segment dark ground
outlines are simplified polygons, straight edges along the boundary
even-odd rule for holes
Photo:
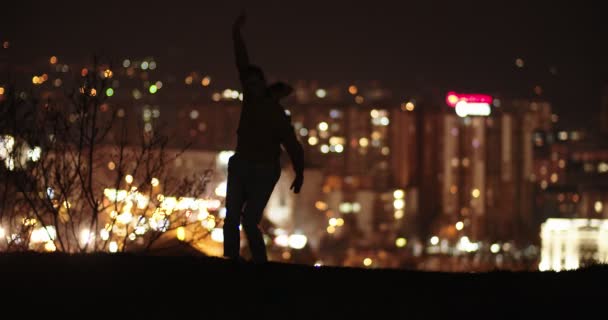
[[[83,319],[102,317],[112,319],[140,319],[147,315],[177,319],[211,319],[240,316],[254,319],[281,318],[325,319],[329,318],[376,319],[472,319],[532,319],[606,319],[606,307],[608,267],[599,266],[571,272],[521,273],[499,272],[458,274],[389,270],[325,267],[316,268],[307,266],[272,263],[265,265],[239,264],[218,258],[138,256],[134,255],[98,255],[80,256],[33,254],[0,254],[0,319],[29,319],[33,313],[55,314],[62,318],[73,316]],[[18,317],[5,317],[13,311],[27,311]]]

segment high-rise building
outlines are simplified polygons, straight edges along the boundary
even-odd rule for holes
[[[605,84],[602,90],[601,100],[600,119],[600,131],[604,134],[608,134],[608,84]]]

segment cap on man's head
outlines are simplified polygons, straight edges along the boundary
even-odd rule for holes
[[[288,96],[293,92],[293,88],[289,85],[283,82],[275,82],[269,86],[269,89],[272,95],[278,99],[283,98]]]
[[[248,65],[247,68],[247,72],[250,74],[254,75],[264,81],[265,81],[265,78],[264,73],[261,68],[255,65]]]

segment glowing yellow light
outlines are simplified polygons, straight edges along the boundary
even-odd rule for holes
[[[329,127],[327,123],[325,122],[320,122],[318,125],[319,130],[323,131],[327,131]]]
[[[116,241],[113,241],[109,243],[109,251],[112,253],[116,253],[118,250],[118,245]]]
[[[476,188],[477,189],[473,189],[471,193],[474,198],[479,198],[480,196],[480,190]]]
[[[97,94],[97,90],[94,88],[93,87],[90,91],[90,95],[92,96],[96,96]]]
[[[379,115],[379,111],[376,109],[374,109],[370,111],[370,116],[373,118],[377,118]]]
[[[394,218],[397,220],[399,220],[403,218],[404,216],[404,211],[402,210],[396,210],[394,213]]]
[[[0,87],[0,95],[4,95],[5,90],[4,87]]]
[[[111,162],[108,162],[108,169],[110,170],[114,170],[116,166],[114,162],[113,161],[109,161]]]
[[[465,224],[461,221],[459,221],[455,224],[455,228],[459,231],[463,229],[464,225]]]
[[[321,201],[317,201],[315,204],[315,206],[318,210],[322,211],[327,210],[328,206],[325,202]]]
[[[125,179],[126,183],[130,184],[133,183],[133,176],[129,174],[125,176]]]
[[[309,144],[313,146],[316,145],[317,145],[318,141],[318,138],[316,137],[309,137],[308,142]]]
[[[185,81],[186,86],[187,85],[191,85],[193,81],[193,77],[191,76],[187,76],[184,81]]]
[[[540,185],[543,190],[547,188],[548,186],[548,184],[546,180],[542,180]]]
[[[34,76],[32,79],[32,83],[35,84],[40,84],[41,82],[40,78],[38,76]]]
[[[376,131],[374,131],[371,136],[373,140],[378,140],[382,138],[382,134],[380,132]]]
[[[367,267],[371,266],[373,262],[371,258],[365,258],[363,261],[363,265]]]
[[[557,173],[553,173],[550,178],[550,179],[552,183],[556,183],[558,182],[558,178],[559,178]]]
[[[50,64],[54,64],[53,65],[57,63],[57,57],[55,56],[51,56],[49,62],[50,60]]]
[[[333,148],[335,148],[335,152],[338,153],[342,153],[344,149],[343,145],[339,144],[338,144]]]
[[[343,218],[337,218],[336,221],[336,226],[339,227],[343,226],[345,222]]]
[[[223,229],[219,228],[216,228],[212,230],[211,235],[211,239],[216,242],[221,243],[223,243],[224,239],[223,233]]]
[[[327,154],[330,150],[329,146],[324,144],[325,145],[323,145],[320,147],[320,151],[325,154]]]
[[[353,95],[356,95],[358,93],[358,89],[355,85],[351,85],[348,89],[349,93]]]
[[[450,94],[447,99],[450,104],[452,105],[456,105],[458,103],[459,99],[457,95],[451,94]]]
[[[360,146],[365,148],[366,147],[369,145],[369,140],[367,138],[363,137],[364,138],[360,138],[359,141]]]
[[[407,102],[405,106],[406,110],[409,111],[413,111],[415,109],[415,105],[411,102]]]
[[[282,254],[282,258],[285,260],[289,260],[291,257],[291,253],[288,251],[284,251]]]
[[[603,203],[599,201],[596,201],[594,204],[594,208],[596,212],[597,213],[601,213],[603,210]]]
[[[327,94],[326,90],[322,89],[318,89],[317,91],[316,89],[316,96],[319,98],[325,98]]]
[[[6,234],[5,231],[5,229],[4,228],[0,226],[0,238],[4,238]]]
[[[114,91],[113,88],[107,88],[106,91],[106,96],[108,97],[112,97],[114,95]]]
[[[407,239],[406,239],[402,237],[398,238],[397,238],[395,242],[396,246],[400,248],[405,247],[407,243]]]
[[[394,199],[393,205],[396,210],[400,210],[404,209],[405,205],[405,201],[402,199],[396,199],[395,201]]]
[[[209,86],[211,82],[211,78],[208,76],[204,77],[201,81],[201,85],[205,87]]]
[[[202,221],[202,223],[201,223],[206,229],[211,230],[215,228],[216,224],[216,223],[213,216],[209,216],[206,220]]]
[[[336,218],[332,218],[330,219],[329,220],[329,225],[334,227],[337,226],[337,220]]]
[[[431,236],[430,243],[433,245],[437,245],[439,242],[439,238],[437,236],[433,236],[432,238]]]
[[[159,179],[155,178],[152,178],[151,180],[151,184],[153,187],[157,187],[158,186],[160,182]]]
[[[156,93],[158,89],[156,85],[151,85],[149,88],[149,92],[152,94],[155,94]]]
[[[404,190],[400,189],[398,189],[393,192],[393,197],[396,199],[403,199],[405,195],[405,194]]]
[[[327,232],[330,234],[334,234],[336,230],[337,229],[333,226],[328,226],[327,228]]]
[[[55,242],[49,241],[45,243],[44,248],[45,250],[49,252],[53,252],[56,251],[56,247],[54,243]]]
[[[109,239],[109,235],[110,235],[108,230],[104,229],[103,229],[101,230],[100,231],[100,236],[103,241],[104,239],[104,241]]]
[[[113,73],[110,69],[106,69],[104,72],[104,74],[103,74],[105,78],[111,78],[113,77]]]
[[[185,240],[186,236],[185,228],[183,227],[178,227],[176,232],[177,238],[178,240],[183,241]]]

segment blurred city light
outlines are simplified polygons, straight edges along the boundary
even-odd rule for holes
[[[186,231],[184,227],[182,226],[181,226],[177,228],[176,232],[176,236],[179,241],[185,241],[186,235]]]
[[[465,224],[461,221],[459,221],[455,224],[455,228],[459,231],[463,229],[464,225]]]
[[[401,237],[399,238],[397,238],[395,242],[396,246],[400,248],[405,247],[407,243],[407,240],[405,238]]]
[[[289,246],[294,249],[303,249],[306,245],[307,241],[307,237],[305,235],[299,234],[293,234],[289,236]]]
[[[393,192],[393,197],[396,199],[403,199],[405,194],[404,190],[400,189],[398,189]]]
[[[431,237],[430,241],[431,245],[437,245],[439,242],[439,238],[436,236],[432,236],[434,237]]]
[[[327,92],[323,89],[318,89],[316,92],[316,96],[319,98],[325,98],[327,94]]]
[[[603,203],[600,201],[596,201],[594,204],[594,209],[596,213],[601,213],[603,210]]]
[[[156,85],[151,85],[149,88],[149,92],[152,94],[155,94],[156,93],[158,89]]]
[[[220,197],[226,197],[227,193],[227,181],[221,181],[223,182],[219,183],[215,190],[215,194]]]
[[[109,252],[114,253],[116,253],[118,250],[118,245],[116,241],[111,241],[109,244]]]
[[[211,235],[211,239],[216,242],[223,243],[224,239],[223,233],[223,229],[221,228],[216,228],[212,230]]]

